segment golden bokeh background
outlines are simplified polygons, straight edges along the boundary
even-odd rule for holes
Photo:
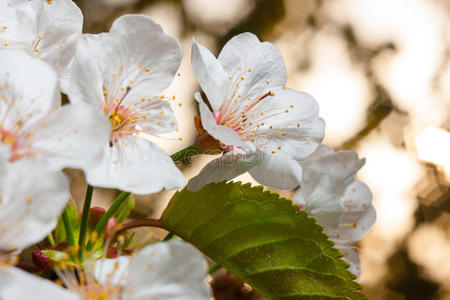
[[[235,34],[249,31],[276,45],[283,54],[288,72],[288,86],[312,94],[318,102],[327,125],[325,142],[337,150],[354,149],[368,161],[357,177],[369,185],[373,192],[378,218],[370,233],[360,242],[363,273],[360,280],[369,299],[450,299],[450,17],[450,1],[440,0],[164,0],[155,1],[134,0],[77,0],[84,15],[84,33],[108,31],[115,18],[126,13],[143,13],[153,18],[169,33],[178,39],[183,49],[184,58],[180,70],[181,76],[176,78],[165,95],[176,95],[173,105],[179,124],[179,131],[171,137],[183,137],[182,142],[170,137],[153,140],[170,154],[191,144],[196,134],[192,119],[198,112],[192,93],[199,89],[190,67],[190,57],[192,37],[217,54],[225,42]],[[134,217],[159,216],[173,192],[165,191],[155,195],[138,196]],[[80,172],[69,171],[73,181],[74,198],[77,202],[84,198],[85,183]],[[213,157],[201,156],[188,166],[180,166],[188,179],[193,176]],[[117,191],[97,189],[93,198],[97,205],[106,205]],[[255,183],[248,175],[242,175],[239,180]],[[280,193],[288,197],[294,195],[291,191]]]

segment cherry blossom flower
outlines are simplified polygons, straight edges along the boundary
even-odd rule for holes
[[[24,50],[32,56],[42,59],[51,65],[60,76],[64,74],[67,66],[73,57],[77,38],[81,35],[83,21],[83,17],[79,8],[70,0],[0,0],[0,48],[19,48]],[[67,82],[63,82],[62,85],[67,85]],[[60,79],[67,79],[65,76]]]
[[[247,171],[260,183],[282,189],[290,189],[296,186],[301,175],[300,165],[291,163],[291,159],[300,159],[314,151],[324,136],[324,122],[318,115],[319,109],[315,100],[308,94],[290,89],[286,87],[286,72],[282,56],[275,46],[267,42],[260,42],[256,36],[250,33],[244,33],[234,37],[225,45],[217,59],[205,48],[194,41],[192,49],[192,65],[196,78],[208,98],[212,112],[200,95],[196,92],[195,97],[199,104],[202,130],[209,136],[220,142],[225,153],[222,157],[213,161],[189,182],[188,188],[193,191],[197,190],[208,183],[228,180]]]
[[[115,188],[139,194],[153,193],[164,189],[176,189],[185,185],[185,180],[168,155],[161,150],[153,143],[143,138],[142,133],[156,136],[176,129],[176,122],[169,103],[157,95],[170,84],[181,61],[181,50],[176,40],[162,31],[161,27],[144,15],[126,15],[116,20],[109,33],[94,35],[86,35],[80,44],[72,66],[72,85],[69,91],[70,100],[77,103],[82,102],[89,104],[103,113],[104,117],[110,124],[110,129],[107,135],[109,140],[104,145],[103,158],[87,171],[87,181],[96,186]]]
[[[39,161],[48,169],[59,170],[65,167],[83,168],[92,163],[100,153],[102,144],[102,137],[108,129],[107,124],[99,113],[85,104],[71,104],[60,107],[60,96],[57,86],[56,75],[52,68],[44,62],[29,56],[21,50],[6,49],[0,51],[0,144],[8,145],[11,149],[9,160],[11,162],[23,159],[30,159]]]
[[[78,299],[82,300],[95,299],[125,300],[132,299],[154,299],[179,300],[183,299],[202,300],[208,300],[212,297],[210,288],[205,278],[207,273],[206,264],[202,256],[194,247],[187,243],[179,240],[163,242],[145,247],[132,257],[121,256],[115,259],[101,259],[96,262],[91,275],[89,271],[56,269],[56,270],[66,290],[52,282],[15,269],[11,272],[8,286],[2,287],[0,282],[0,296],[4,294],[4,300],[26,299],[30,298],[39,300],[54,299]],[[24,289],[23,284],[32,285],[33,289]],[[78,280],[75,272],[83,278],[84,282]],[[58,295],[63,295],[67,298],[58,298]],[[0,278],[3,279],[0,272]]]
[[[336,247],[344,254],[344,258],[350,265],[350,271],[359,276],[361,269],[357,250],[353,244],[362,239],[374,223],[376,219],[376,213],[372,203],[372,194],[367,185],[360,181],[354,179],[357,171],[365,164],[365,159],[359,159],[357,153],[351,150],[335,152],[328,146],[320,145],[316,151],[308,157],[300,161],[303,168],[303,176],[301,187],[294,197],[296,203],[308,211],[309,215],[316,218],[317,222],[324,227],[324,231],[335,243]]]
[[[9,289],[14,285],[19,286],[23,290],[28,290],[34,293],[38,290],[45,291],[50,282],[34,276],[14,267],[17,255],[25,248],[41,240],[55,228],[58,218],[70,197],[70,190],[69,181],[62,172],[43,169],[33,161],[22,160],[17,162],[11,163],[7,161],[10,156],[10,149],[4,145],[0,145],[0,299],[33,299],[33,296],[24,298]],[[71,299],[62,297],[60,293],[53,293],[59,299]],[[36,171],[30,173],[30,168]]]

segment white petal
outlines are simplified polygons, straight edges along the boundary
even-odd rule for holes
[[[322,186],[322,188],[326,188],[336,195],[341,195],[343,189],[353,181],[357,171],[364,165],[366,159],[359,159],[357,152],[352,150],[348,150],[344,151],[341,151],[328,155],[322,157],[314,161],[305,163],[302,164],[304,169],[304,186],[313,187],[311,186],[319,187],[319,185],[313,181],[321,175],[327,176],[329,179],[330,186],[326,187]]]
[[[219,62],[210,51],[193,40],[192,46],[191,61],[193,71],[200,86],[207,96],[213,110],[214,111],[218,111],[224,100],[225,94],[225,90],[227,83],[227,76]]]
[[[344,212],[344,208],[341,202],[339,197],[335,196],[329,191],[320,188],[316,188],[311,195],[307,198],[303,197],[305,204],[304,208],[307,210],[310,216],[315,218],[319,224],[324,227],[324,231],[328,233],[332,229],[337,228],[337,227],[341,221]],[[323,181],[319,183],[328,186],[327,177],[322,177]]]
[[[247,32],[238,35],[229,40],[223,48],[219,55],[218,59],[227,75],[233,77],[233,79],[244,76],[246,81],[249,85],[248,96],[255,95],[260,92],[265,85],[267,80],[271,86],[283,86],[286,82],[286,71],[283,59],[279,50],[272,44],[268,42],[260,42],[255,35]]]
[[[332,154],[336,152],[330,147],[324,144],[320,144],[313,153],[312,153],[304,158],[299,160],[302,166],[306,167],[305,166],[316,161],[321,158]]]
[[[342,225],[330,232],[330,235],[337,237],[344,241],[352,242],[361,240],[375,222],[376,218],[376,212],[372,204],[372,193],[366,184],[360,181],[355,180],[347,187],[343,196],[342,200],[345,210],[341,222]]]
[[[98,282],[103,285],[108,284],[112,286],[119,284],[125,287],[127,283],[127,279],[131,258],[127,256],[119,256],[118,258],[112,259],[100,259],[96,262],[95,269],[95,277]]]
[[[252,154],[245,155],[228,152],[221,157],[210,162],[203,168],[199,174],[191,179],[188,183],[187,189],[193,192],[195,192],[199,190],[207,184],[212,183],[217,183],[230,180],[246,172],[256,165],[257,163],[256,155]]]
[[[181,172],[176,167],[170,157],[151,142],[137,136],[129,136],[120,139],[113,147],[105,144],[102,160],[97,164],[87,171],[87,181],[91,184],[95,186],[110,188],[114,188],[138,194],[146,194],[158,192],[163,189],[176,189],[185,186],[185,179]]]
[[[7,101],[0,101],[0,111],[3,127],[14,126],[19,121],[21,121],[23,130],[30,124],[32,124],[47,114],[49,110],[60,104],[60,95],[57,86],[57,78],[55,73],[49,65],[37,59],[31,57],[21,50],[4,49],[0,53],[0,84],[2,93]],[[14,110],[14,114],[7,113]]]
[[[133,110],[139,117],[139,119],[135,119],[135,124],[143,128],[145,133],[157,136],[160,133],[164,133],[174,131],[177,127],[177,121],[170,105],[167,101],[161,100],[158,96],[152,97],[152,102],[145,101],[134,105]]]
[[[110,125],[102,113],[89,105],[82,103],[68,104],[53,112],[40,123],[33,128],[29,128],[36,134],[29,140],[32,144],[33,150],[37,153],[36,160],[43,160],[46,164],[47,168],[56,169],[61,169],[65,167],[88,169],[93,163],[98,161],[102,154],[104,146],[108,143],[110,134]]]
[[[98,51],[101,49],[91,49],[93,44],[101,44],[101,42],[97,43],[89,43],[90,39],[85,34],[83,39],[79,39],[77,45],[77,52],[70,66],[70,81],[67,92],[69,98],[72,103],[85,102],[90,104],[97,108],[102,109],[104,102],[103,85],[102,74],[97,64],[97,60],[92,55],[93,51]],[[102,35],[88,35],[97,37],[101,40]]]
[[[340,252],[344,254],[343,258],[346,262],[350,264],[348,270],[352,273],[359,277],[361,272],[361,266],[358,253],[358,249],[354,246],[347,244],[338,243],[337,242],[336,247]]]
[[[59,286],[55,283],[51,281],[26,272],[14,267],[0,267],[0,298],[3,300],[17,300],[26,299],[43,300],[54,299],[75,300],[79,299],[79,296]]]
[[[284,154],[294,159],[300,159],[310,154],[315,150],[322,140],[324,136],[325,125],[322,119],[318,117],[319,108],[316,101],[309,94],[288,89],[278,88],[273,90],[274,96],[269,96],[262,100],[252,109],[247,113],[257,116],[249,120],[256,124],[264,121],[264,126],[256,127],[255,138],[257,143],[264,144],[263,150],[269,153],[273,151]]]
[[[162,242],[148,246],[138,252],[134,259],[130,262],[129,270],[128,284],[124,292],[124,299],[131,300],[150,299],[153,297],[163,300],[182,300],[186,299],[199,300],[209,300],[212,296],[210,287],[206,281],[206,263],[203,257],[194,247],[187,243],[180,240],[175,240],[168,242]]]
[[[239,147],[244,149],[250,152],[255,150],[254,144],[244,142],[238,134],[231,129],[225,126],[217,125],[216,121],[212,113],[206,104],[201,97],[200,93],[197,92],[193,95],[199,104],[200,115],[202,121],[202,125],[207,132],[216,139],[226,145],[231,145]]]
[[[278,189],[287,190],[293,189],[299,185],[302,177],[302,168],[296,161],[282,155],[273,155],[267,154],[258,150],[257,155],[258,164],[249,170],[249,172],[256,181],[262,185],[274,187]]]
[[[96,55],[100,58],[99,65],[103,73],[103,78],[106,91],[115,96],[119,94],[122,88],[132,87],[125,99],[124,104],[132,105],[147,97],[161,93],[172,81],[181,61],[181,49],[177,41],[169,35],[163,32],[162,28],[151,19],[143,15],[126,15],[117,19],[113,24],[109,34],[110,39],[104,39],[102,46],[92,48],[96,49],[102,47],[102,51]],[[116,74],[115,78],[111,74]]]
[[[9,250],[15,248],[20,250],[43,239],[50,232],[55,228],[58,218],[70,197],[70,188],[68,180],[62,172],[51,172],[41,169],[36,165],[25,159],[8,165],[7,174],[0,178],[0,197],[1,201],[0,208],[0,247]]]

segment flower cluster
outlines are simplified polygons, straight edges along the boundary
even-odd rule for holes
[[[53,270],[59,278],[60,285],[26,272],[15,266],[22,250],[40,241],[53,231],[71,196],[69,182],[63,171],[64,167],[84,170],[88,184],[96,187],[113,188],[136,194],[146,194],[181,188],[187,184],[185,178],[168,155],[145,137],[175,131],[177,123],[169,102],[161,95],[176,75],[182,56],[179,43],[151,19],[142,15],[125,15],[116,20],[108,33],[82,34],[83,15],[71,0],[0,0],[0,299],[154,299],[210,299],[211,292],[205,280],[206,266],[203,258],[193,246],[179,240],[147,246],[130,255],[100,255],[79,266],[53,265]],[[192,47],[192,67],[198,82],[206,97],[197,92],[194,96],[198,103],[200,114],[195,123],[199,133],[193,144],[200,151],[210,150],[223,155],[205,166],[202,171],[188,182],[187,188],[195,193],[208,183],[227,181],[248,171],[258,183],[280,189],[298,189],[295,200],[316,219],[350,263],[352,272],[359,274],[359,261],[353,243],[361,239],[375,221],[371,192],[365,184],[354,179],[356,171],[365,163],[352,151],[336,152],[321,144],[325,127],[316,102],[310,95],[286,87],[286,71],[281,53],[271,43],[261,42],[251,32],[234,36],[224,47],[218,58],[194,40]],[[61,92],[68,96],[69,103],[62,104]]]

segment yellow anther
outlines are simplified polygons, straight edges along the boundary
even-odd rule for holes
[[[242,67],[239,67],[236,69],[241,70],[242,70]]]
[[[300,123],[297,123],[297,127],[300,127]]]
[[[286,135],[286,132],[282,132],[281,135],[284,136]]]
[[[163,123],[160,121],[158,121],[157,124],[160,125]]]
[[[178,71],[177,76],[181,76],[181,72],[180,74]]]
[[[289,106],[292,108],[294,108],[294,106],[292,105]]]
[[[145,98],[143,98],[142,97],[141,102],[145,102]]]
[[[176,98],[176,96],[174,94],[172,97],[172,100],[175,100]]]
[[[272,151],[272,154],[275,154],[276,152],[277,151]]]
[[[6,43],[3,44],[5,45],[3,46],[8,47],[8,44]]]
[[[287,109],[286,108],[285,113],[288,113],[290,111]]]
[[[270,82],[266,80],[265,82],[268,86],[269,83]]]
[[[233,112],[231,110],[229,113],[229,116],[232,116],[233,114]]]
[[[244,77],[240,77],[241,81],[242,80],[246,79]]]
[[[128,82],[131,84],[133,84],[133,81],[131,80]]]
[[[142,69],[142,65],[138,65],[138,68],[141,69]]]
[[[33,50],[37,53],[41,50],[38,49],[36,48]],[[6,44],[5,45],[6,47]]]
[[[271,130],[273,128],[271,124],[269,127]]]
[[[153,100],[150,98],[148,98],[147,101],[150,102]]]
[[[230,76],[229,79],[230,80],[232,80],[234,78]]]
[[[281,146],[280,145],[277,147],[279,151],[280,149],[281,151]]]
[[[1,27],[5,30],[9,27],[6,26]]]
[[[181,141],[183,140],[181,136],[178,140]]]
[[[182,103],[179,103],[178,106],[181,107],[182,105]]]
[[[253,71],[249,68],[248,71],[249,72]]]
[[[145,72],[149,72],[150,70],[151,69],[147,68],[146,67]]]
[[[160,112],[161,115],[165,113],[164,112],[162,109]]]
[[[284,85],[281,87],[284,89],[286,89],[286,86]]]

